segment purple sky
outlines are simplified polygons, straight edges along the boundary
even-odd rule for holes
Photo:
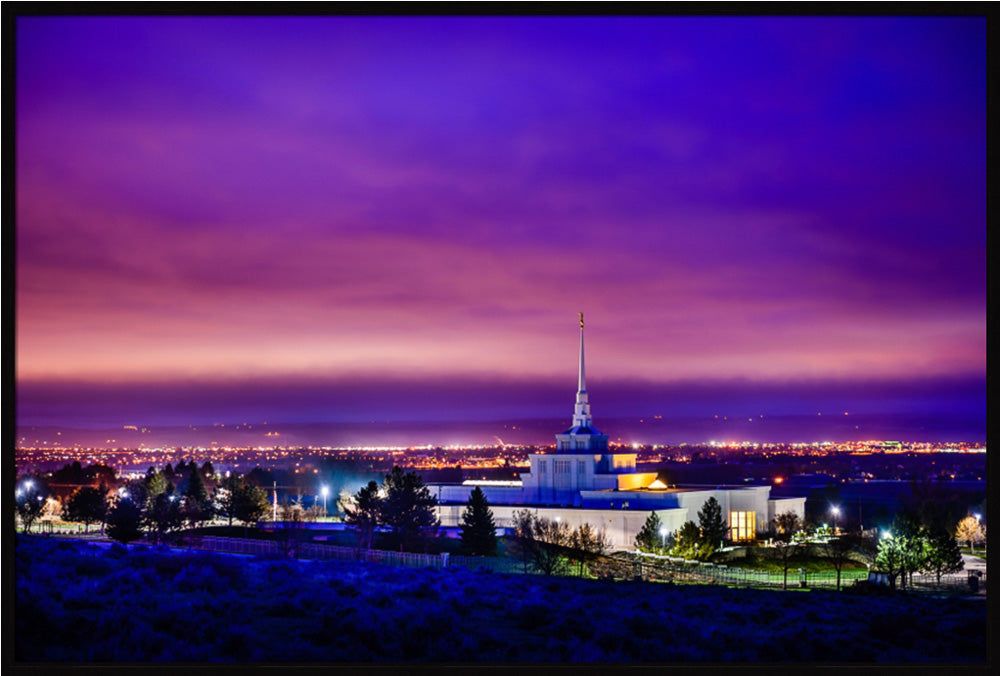
[[[576,311],[587,314],[588,384],[596,415],[705,413],[738,400],[771,415],[796,411],[804,392],[826,392],[825,404],[839,410],[903,407],[986,415],[986,21],[978,18],[19,18],[17,25],[17,368],[19,422],[61,423],[85,410],[109,420],[281,419],[455,418],[571,413],[576,361]]]

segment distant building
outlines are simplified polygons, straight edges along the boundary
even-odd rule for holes
[[[697,521],[697,514],[709,498],[715,497],[731,530],[730,538],[737,541],[753,539],[778,514],[791,511],[804,518],[806,497],[770,498],[770,486],[693,486],[667,487],[658,481],[655,473],[636,473],[636,453],[609,451],[608,438],[594,427],[585,382],[583,317],[581,312],[578,387],[571,427],[557,436],[556,452],[529,454],[530,471],[522,474],[520,481],[466,481],[461,484],[428,484],[438,499],[438,514],[442,527],[458,526],[471,491],[478,485],[487,497],[498,525],[511,525],[514,511],[528,508],[541,517],[566,522],[571,528],[587,522],[599,530],[603,527],[614,548],[630,548],[651,511],[655,511],[668,532],[676,531],[687,521]]]

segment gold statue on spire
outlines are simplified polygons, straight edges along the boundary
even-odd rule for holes
[[[582,331],[584,327],[583,313],[579,312],[580,327]]]

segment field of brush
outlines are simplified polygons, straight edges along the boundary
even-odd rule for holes
[[[131,547],[109,549],[87,544],[18,535],[15,547],[15,660],[19,662],[384,662],[403,661],[504,663],[509,662],[857,662],[890,661],[984,662],[986,658],[986,602],[918,596],[862,596],[828,590],[776,591],[503,574],[457,569],[403,569],[363,563],[286,561]]]

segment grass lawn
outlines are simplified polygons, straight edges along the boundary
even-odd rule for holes
[[[807,557],[796,557],[789,559],[789,571],[797,571],[800,567],[808,573],[821,573],[826,572],[835,573],[836,569],[829,560]],[[739,559],[727,563],[728,567],[736,567],[773,572],[783,572],[783,565],[780,560],[751,557]],[[848,560],[844,565],[841,571],[867,570],[867,565]]]

